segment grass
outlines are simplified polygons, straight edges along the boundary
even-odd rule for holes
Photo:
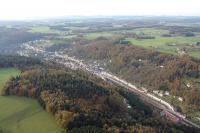
[[[8,79],[9,81],[9,78],[12,78],[10,77],[15,76],[19,74],[20,72],[20,71],[14,68],[2,68],[4,69],[0,69],[0,92]]]
[[[54,119],[52,115],[44,111],[40,106],[37,101],[33,99],[10,96],[8,97],[1,96],[0,99],[0,107],[1,105],[0,114],[0,125],[2,129],[11,133],[60,133],[61,131],[56,124]]]
[[[74,35],[70,35],[68,36],[64,36],[61,38],[67,39],[71,39],[78,36]]]
[[[89,33],[86,35],[85,36],[86,39],[93,40],[99,37],[112,37],[113,35],[113,33],[105,32],[99,32],[97,33]]]
[[[145,34],[155,36],[160,36],[164,34],[168,34],[170,32],[167,30],[158,29],[152,28],[137,28],[139,29],[135,29],[128,31],[130,32],[138,34],[144,33]]]
[[[177,48],[182,49],[180,48],[186,47],[190,48],[189,52],[187,53],[191,56],[196,58],[200,58],[200,53],[199,51],[192,48],[189,44],[192,44],[200,41],[200,39],[197,35],[197,37],[186,37],[182,36],[172,37],[162,37],[163,34],[169,34],[169,31],[167,30],[152,28],[140,28],[136,29],[128,30],[125,32],[137,33],[135,34],[141,35],[139,34],[144,35],[154,36],[157,38],[153,39],[142,39],[128,38],[127,40],[131,41],[132,44],[143,48],[150,49],[154,49],[154,50],[170,54],[177,55]],[[169,45],[166,45],[171,43],[175,43],[177,45],[175,46],[167,46]]]
[[[200,125],[200,111],[196,112],[193,112],[187,115],[191,118],[192,121]]]
[[[190,54],[188,55],[191,55],[193,57],[200,58],[200,51],[192,51],[188,53]]]
[[[44,111],[36,100],[28,98],[11,96],[0,96],[0,127],[5,131],[11,133],[60,133],[61,129],[57,126],[54,119],[52,115]],[[13,68],[9,68],[7,69],[0,69],[0,89],[2,89],[6,82],[11,76],[15,76],[19,74],[20,74],[19,70]]]
[[[193,43],[200,41],[200,38],[192,37],[184,37],[178,36],[180,37],[157,37],[154,39],[144,39],[138,40],[134,39],[130,39],[133,44],[138,45],[149,46],[154,46],[152,45],[156,46],[165,45],[167,43],[176,43],[177,45],[181,45]]]
[[[169,31],[167,30],[151,28],[137,28],[139,29],[127,30],[125,31],[128,32],[139,34],[143,34],[157,37],[154,39],[142,39],[140,40],[132,38],[127,38],[127,40],[132,41],[130,42],[134,45],[148,49],[152,49],[165,53],[176,55],[178,55],[177,48],[182,49],[180,48],[187,47],[191,49],[188,52],[189,55],[196,58],[200,58],[200,52],[197,50],[192,49],[192,47],[188,45],[193,43],[200,42],[200,38],[198,37],[186,37],[182,36],[172,37],[162,37],[163,34],[169,34]],[[106,38],[112,37],[115,33],[116,32],[99,32],[95,33],[89,33],[85,35],[85,38],[91,40],[93,40],[99,37],[108,37]],[[170,44],[175,42],[176,46],[170,46],[166,44]],[[116,33],[118,34],[120,34],[121,33]],[[123,32],[123,31],[124,30],[120,31]]]
[[[53,33],[57,34],[60,32],[58,31],[50,29],[48,26],[38,26],[36,27],[32,27],[30,31],[29,29],[29,32],[33,32],[44,33]]]
[[[139,40],[131,38],[128,39],[132,44],[138,46],[149,49],[154,49],[159,51],[162,52],[173,54],[177,54],[176,50],[178,49],[176,48],[180,48],[192,43],[196,43],[196,42],[200,41],[200,38],[192,37],[180,37],[182,36],[176,37],[160,37],[158,36],[154,39],[143,39]],[[196,57],[200,57],[199,54],[200,56],[199,52],[193,52],[189,53],[191,56]],[[174,43],[177,45],[175,46],[171,46],[165,45],[168,43]]]

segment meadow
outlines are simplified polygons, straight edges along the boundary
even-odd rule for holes
[[[150,28],[140,28],[142,29],[137,29],[130,31],[139,35],[142,34],[146,35],[155,36],[155,39],[143,39],[127,38],[127,40],[128,40],[134,45],[148,49],[151,49],[166,53],[177,55],[178,53],[176,48],[181,49],[185,47],[188,47],[189,49],[188,54],[193,57],[200,58],[200,53],[198,50],[194,49],[193,49],[191,45],[196,43],[199,42],[200,42],[200,38],[198,36],[190,37],[179,36],[171,37],[164,37],[161,35],[166,34],[170,33],[168,32],[170,31]],[[176,44],[174,46],[170,45],[172,44]]]
[[[0,69],[0,92],[2,90],[4,85],[5,85],[6,81],[10,79],[9,78],[13,77],[11,76],[15,76],[21,73],[20,72],[20,71],[14,68],[6,68],[4,69]]]
[[[5,131],[11,133],[59,133],[62,131],[61,130],[57,125],[52,115],[44,111],[36,100],[28,98],[12,96],[0,96],[0,128],[1,128]],[[6,82],[11,76],[15,76],[20,74],[20,71],[16,69],[12,68],[7,68],[9,69],[0,69],[0,89],[1,91]]]
[[[168,53],[173,54],[177,54],[177,48],[181,48],[185,46],[189,46],[187,45],[195,43],[199,41],[200,41],[200,39],[199,38],[191,37],[184,37],[178,36],[180,37],[157,37],[154,39],[142,39],[138,40],[138,39],[131,38],[127,39],[134,45],[139,46],[145,48],[158,50],[159,51]],[[174,46],[170,46],[166,44],[177,44]],[[193,55],[192,53],[191,55]]]
[[[50,27],[46,26],[37,26],[35,27],[30,27],[32,28],[28,31],[30,32],[43,33],[51,33],[58,34],[59,32],[60,31],[50,29]]]
[[[121,35],[121,33],[125,33],[125,32],[129,33],[133,33],[139,35],[152,36],[156,38],[154,39],[145,39],[127,38],[127,40],[128,40],[134,45],[148,49],[152,49],[158,51],[170,54],[177,55],[179,54],[177,50],[177,49],[181,49],[185,47],[188,47],[189,49],[187,52],[187,54],[191,56],[196,58],[200,58],[200,51],[193,48],[191,48],[191,44],[195,44],[196,42],[200,42],[200,33],[194,33],[197,35],[193,37],[178,36],[170,37],[163,37],[164,34],[169,34],[169,30],[167,30],[156,28],[138,28],[136,29],[125,30],[113,31],[102,32],[86,33],[84,34],[84,38],[90,40],[94,40],[98,38],[99,37],[105,37],[109,39],[110,38],[116,35]],[[74,37],[76,37],[76,35],[74,35],[64,36],[59,33],[59,31],[51,29],[47,26],[37,26],[35,27],[31,27],[30,33],[31,32],[50,33],[58,34],[60,35],[59,38],[62,39],[71,39]],[[170,44],[177,44],[174,46],[170,46]],[[73,29],[75,27],[68,27]],[[59,43],[60,42],[55,42],[55,44]]]
[[[85,35],[85,38],[91,40],[93,40],[99,37],[104,37],[108,38],[113,36],[114,34],[110,32],[98,32],[94,33],[89,33]]]
[[[178,55],[178,53],[177,49],[181,49],[185,47],[189,47],[190,49],[188,52],[189,55],[193,57],[200,58],[200,54],[199,50],[193,49],[192,49],[191,45],[197,43],[195,42],[200,42],[200,38],[198,37],[186,37],[182,36],[168,37],[164,37],[161,35],[165,34],[169,34],[169,31],[167,30],[158,29],[150,28],[139,28],[137,29],[129,30],[123,31],[123,30],[119,32],[119,30],[117,33],[113,32],[103,32],[89,33],[84,36],[86,39],[93,40],[99,37],[105,37],[109,39],[111,37],[115,35],[120,35],[120,33],[126,32],[130,33],[134,33],[138,35],[142,35],[153,36],[156,38],[154,39],[143,39],[127,38],[127,40],[128,40],[134,45],[148,49],[151,49],[165,53],[176,55]],[[175,46],[170,46],[170,44],[175,44]]]
[[[137,28],[139,29],[128,30],[128,32],[132,33],[141,34],[145,34],[155,36],[160,36],[164,34],[168,34],[170,32],[167,30],[160,29],[150,28]]]

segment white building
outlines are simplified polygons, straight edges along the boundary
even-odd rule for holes
[[[169,92],[167,91],[166,90],[164,94],[167,96],[169,96]]]
[[[160,92],[157,90],[153,90],[154,95],[155,94],[158,94]]]
[[[186,86],[189,88],[191,87],[191,84],[189,83],[188,82]]]
[[[184,100],[182,99],[184,98],[180,97],[177,99],[182,102]]]

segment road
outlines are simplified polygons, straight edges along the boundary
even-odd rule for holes
[[[121,79],[113,74],[102,70],[97,69],[91,66],[89,66],[85,64],[81,61],[73,57],[69,57],[68,55],[61,53],[56,52],[54,53],[45,51],[36,47],[31,46],[26,44],[25,43],[22,47],[23,51],[19,51],[20,55],[31,56],[35,55],[34,56],[38,55],[43,56],[44,59],[49,60],[56,61],[56,62],[66,66],[67,67],[76,70],[76,69],[80,69],[87,72],[91,73],[107,81],[111,81],[125,88],[129,91],[140,96],[140,98],[142,98],[146,102],[159,109],[162,110],[166,111],[170,113],[176,117],[179,118],[182,123],[187,125],[195,127],[200,128],[200,126],[192,122],[185,118],[185,116],[175,111],[173,106],[169,103],[159,98],[143,89],[140,89],[138,88],[134,85],[122,79]]]

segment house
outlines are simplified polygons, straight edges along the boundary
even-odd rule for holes
[[[129,109],[133,108],[129,105],[126,107]]]
[[[155,94],[158,94],[160,92],[157,90],[153,90],[154,95]]]
[[[182,102],[183,100],[183,98],[182,97],[178,97],[178,100]]]
[[[167,96],[169,96],[169,92],[167,91],[166,90],[164,94]]]
[[[163,64],[162,66],[161,64],[160,68],[164,68]]]
[[[143,87],[142,87],[141,89],[145,92],[149,91],[145,88]]]
[[[163,93],[161,92],[160,92],[157,94],[161,97],[163,97]]]
[[[189,83],[188,82],[186,86],[189,88],[191,87],[191,84]]]
[[[153,90],[153,93],[161,97],[163,97],[163,91]]]

